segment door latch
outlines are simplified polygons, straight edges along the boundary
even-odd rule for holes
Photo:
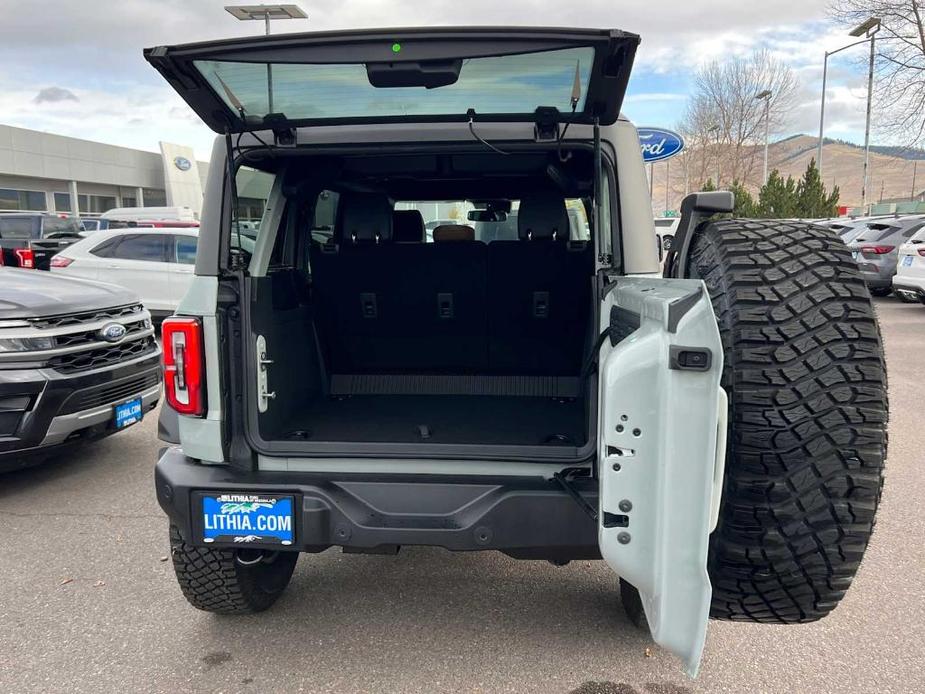
[[[256,339],[257,384],[258,410],[261,413],[267,412],[269,400],[275,399],[277,393],[269,391],[268,380],[268,367],[275,362],[267,357],[267,352],[266,341],[263,335],[258,335]]]

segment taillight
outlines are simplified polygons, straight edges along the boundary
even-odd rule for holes
[[[33,250],[29,248],[22,248],[20,249],[14,249],[14,253],[17,258],[19,267],[27,269],[35,269],[35,259]]]
[[[162,322],[162,335],[165,393],[168,404],[181,415],[202,416],[205,412],[205,377],[202,326],[199,318],[171,317]]]
[[[917,251],[919,255],[925,257],[925,248],[921,248],[923,249],[918,249]]]
[[[64,268],[69,266],[73,261],[73,259],[61,255],[57,255],[51,258],[50,267],[57,268]]]
[[[864,253],[879,255],[886,254],[892,252],[895,248],[895,246],[887,245],[875,245],[871,246],[861,246],[860,251]]]

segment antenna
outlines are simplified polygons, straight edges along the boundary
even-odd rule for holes
[[[582,95],[582,89],[580,73],[580,61],[576,61],[576,66],[570,102],[571,104],[572,112],[575,112]]]

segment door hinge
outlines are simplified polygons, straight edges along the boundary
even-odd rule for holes
[[[269,400],[275,399],[277,393],[269,391],[268,382],[268,366],[274,363],[267,355],[266,340],[262,335],[258,335],[256,339],[257,384],[258,406],[258,411],[262,413],[266,412],[269,404]]]

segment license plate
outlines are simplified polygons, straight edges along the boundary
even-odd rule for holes
[[[911,266],[913,262],[913,256],[909,255],[908,255],[903,258],[902,266]]]
[[[267,494],[226,493],[202,495],[203,541],[207,543],[219,542],[241,544],[254,543],[292,545],[295,537],[293,506],[293,497]]]
[[[132,425],[142,420],[143,415],[142,408],[142,398],[136,398],[127,402],[120,404],[114,406],[114,420],[116,429],[122,429]]]

